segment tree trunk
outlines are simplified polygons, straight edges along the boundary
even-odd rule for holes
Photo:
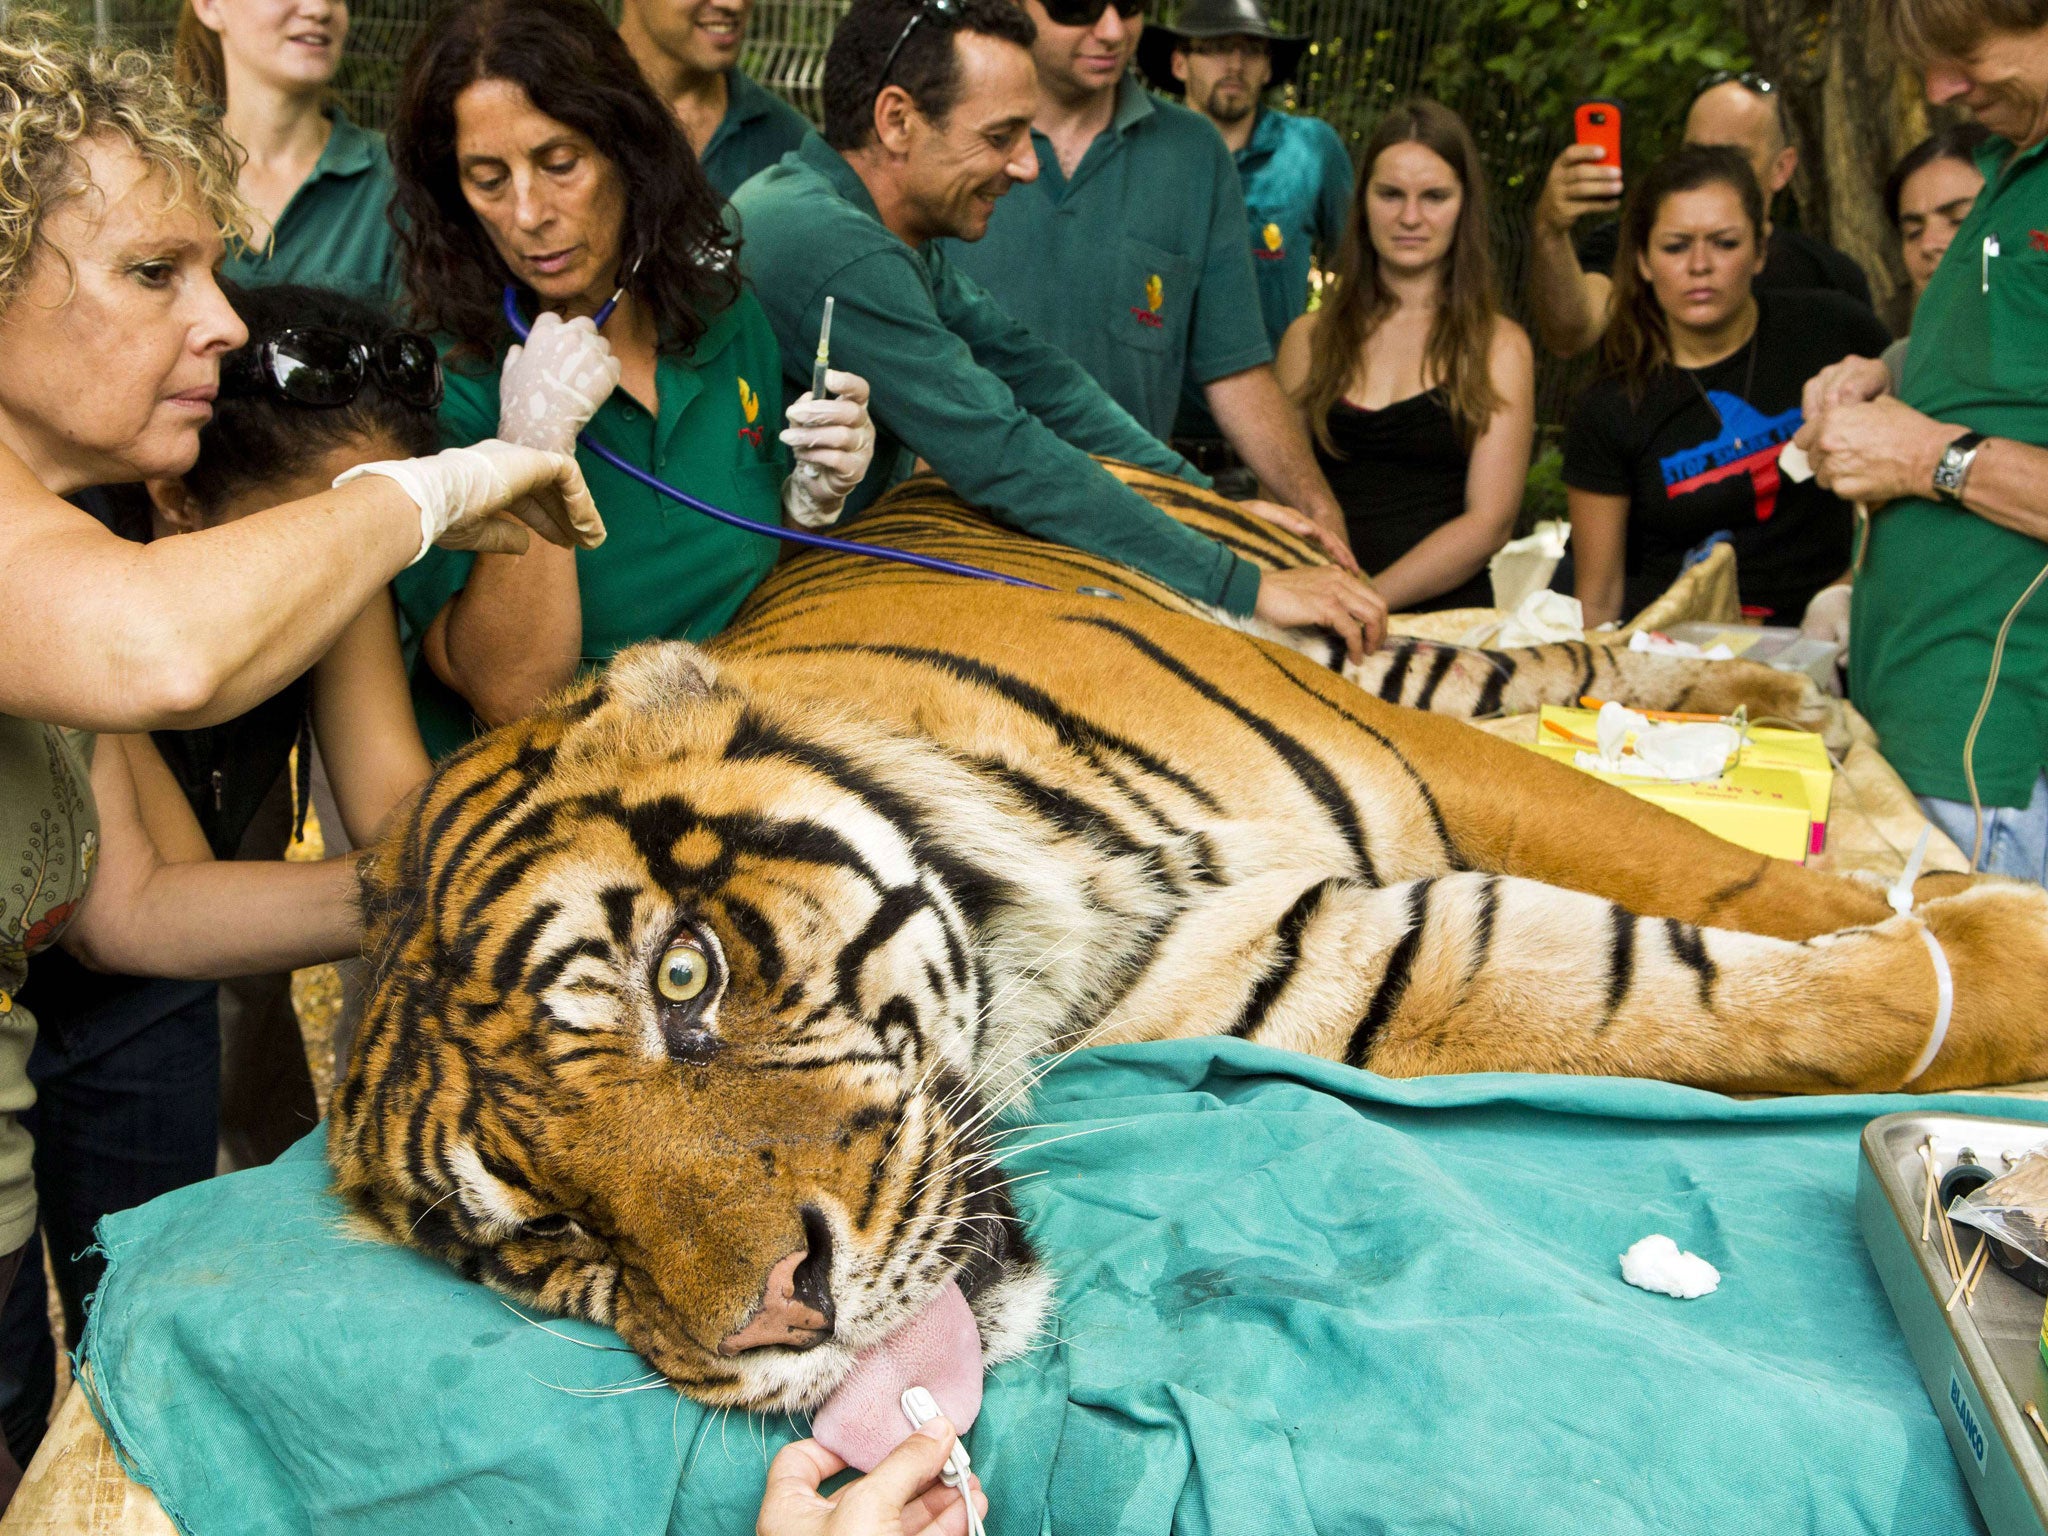
[[[1867,0],[1739,0],[1739,12],[1758,69],[1784,92],[1800,162],[1791,186],[1801,229],[1842,249],[1866,271],[1879,313],[1902,329],[1909,297],[1897,239],[1884,213],[1882,190],[1891,165],[1928,131],[1916,78],[1902,63]]]

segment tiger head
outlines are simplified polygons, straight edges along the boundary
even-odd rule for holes
[[[1024,1057],[1005,1063],[967,915],[977,897],[924,846],[912,815],[888,813],[914,783],[929,793],[944,761],[904,768],[905,744],[828,708],[750,695],[689,646],[660,644],[624,652],[598,682],[454,755],[434,774],[371,862],[364,897],[374,991],[333,1113],[329,1147],[339,1189],[378,1235],[425,1250],[525,1304],[609,1325],[693,1399],[765,1410],[815,1408],[867,1349],[915,1317],[953,1279],[969,1301],[989,1362],[1021,1351],[1041,1321],[1051,1285],[1024,1243],[991,1154],[987,1118]]]

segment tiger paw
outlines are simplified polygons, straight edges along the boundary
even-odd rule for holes
[[[1915,908],[1914,914],[1938,942],[1953,979],[1953,1016],[1947,1037],[1927,1071],[1911,1085],[1916,1091],[2048,1079],[2048,1030],[2042,1018],[2042,998],[2048,987],[2048,890],[2030,883],[1980,875],[1965,889]],[[1931,957],[1926,965],[1931,977],[1904,995],[1933,997]]]

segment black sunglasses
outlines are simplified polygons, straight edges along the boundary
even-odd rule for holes
[[[286,329],[261,344],[256,359],[263,386],[278,397],[310,407],[331,408],[347,405],[357,397],[373,373],[379,385],[400,402],[420,410],[433,410],[442,402],[443,380],[433,341],[420,333],[402,330],[390,331],[372,347],[328,327],[306,326]]]
[[[919,22],[932,15],[950,22],[957,20],[962,10],[956,0],[921,0],[889,50],[874,87],[876,96],[886,86],[891,71],[902,49]]]
[[[1778,89],[1772,80],[1755,71],[1739,71],[1720,70],[1703,77],[1694,91],[1694,99],[1719,85],[1731,82],[1737,83],[1756,95],[1774,96]]]
[[[1143,14],[1148,0],[1040,0],[1050,21],[1060,26],[1091,27],[1097,23],[1104,11],[1112,2],[1120,17],[1128,20]]]

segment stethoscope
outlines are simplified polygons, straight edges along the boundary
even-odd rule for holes
[[[1048,592],[1056,589],[1020,578],[942,559],[775,525],[765,525],[739,516],[671,486],[598,443],[586,430],[577,437],[581,447],[643,486],[713,520],[752,533],[810,547],[890,561],[936,572]],[[529,329],[519,312],[515,288],[508,284],[503,291],[503,312],[508,325],[521,341],[527,340]],[[601,329],[624,295],[623,285],[593,316],[594,324]]]

